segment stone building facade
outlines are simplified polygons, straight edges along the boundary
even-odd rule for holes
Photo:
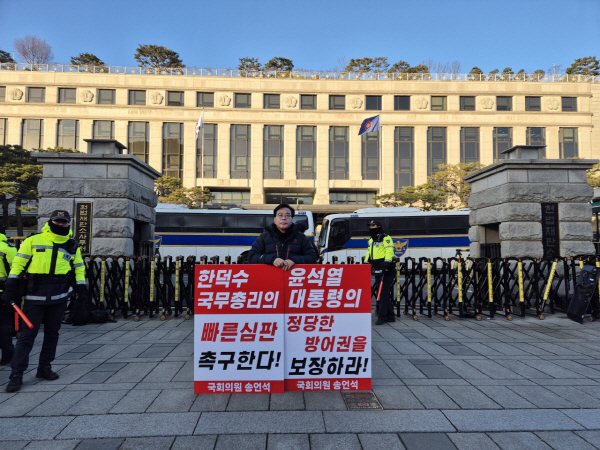
[[[433,75],[430,80],[386,80],[363,76],[359,79],[337,79],[315,76],[285,78],[218,76],[185,73],[181,75],[142,74],[139,68],[124,68],[118,73],[97,73],[0,70],[0,144],[20,144],[30,149],[60,145],[86,151],[85,138],[113,138],[127,146],[129,150],[163,174],[181,177],[185,186],[201,186],[201,141],[195,138],[195,125],[204,110],[204,184],[216,195],[215,202],[242,204],[260,208],[284,200],[312,205],[313,210],[355,209],[372,203],[373,195],[398,191],[402,186],[423,184],[439,163],[480,162],[487,165],[496,162],[502,150],[517,144],[546,144],[548,159],[573,157],[600,158],[600,77],[575,82],[553,81],[471,81],[465,76],[454,79]],[[364,118],[381,114],[382,132],[359,137],[357,132]],[[381,159],[377,152],[381,139]]]

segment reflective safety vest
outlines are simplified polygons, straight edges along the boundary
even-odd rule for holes
[[[17,283],[28,272],[28,279],[25,300],[33,302],[46,304],[53,303],[59,303],[68,299],[73,295],[73,288],[70,284],[70,274],[74,269],[76,284],[85,284],[85,268],[81,253],[75,241],[70,238],[72,231],[66,236],[57,235],[51,231],[47,223],[43,228],[41,233],[27,238],[22,244],[14,258],[8,279],[7,284]]]
[[[10,266],[17,251],[13,244],[8,242],[7,238],[4,234],[0,233],[0,292],[3,292],[4,283],[6,282],[8,275],[10,271]]]
[[[382,268],[385,261],[390,261],[390,263],[395,255],[393,241],[391,237],[387,235],[383,235],[383,239],[375,241],[371,238],[369,241],[365,262],[370,262],[374,268]]]

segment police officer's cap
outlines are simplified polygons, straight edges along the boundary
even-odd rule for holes
[[[375,220],[371,220],[367,225],[368,225],[368,227],[376,226],[378,227],[382,227],[382,225],[380,221]]]
[[[68,211],[62,210],[54,210],[51,215],[50,219],[51,221],[58,220],[65,220],[70,223],[71,221],[70,215]]]

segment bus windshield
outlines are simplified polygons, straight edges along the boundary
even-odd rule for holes
[[[326,218],[323,222],[320,233],[319,237],[318,246],[320,248],[324,248],[326,245],[328,230],[329,221]]]

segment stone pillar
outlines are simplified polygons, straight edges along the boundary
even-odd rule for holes
[[[40,229],[47,221],[52,211],[58,209],[67,210],[73,217],[76,202],[92,202],[92,210],[91,255],[104,255],[135,256],[136,243],[153,241],[157,196],[154,192],[154,181],[162,175],[133,155],[117,155],[74,153],[32,153],[43,166],[43,177],[38,186],[39,194],[38,225]]]
[[[593,188],[587,184],[586,172],[599,160],[555,160],[545,159],[529,160],[509,159],[490,165],[464,178],[471,186],[471,195],[469,199],[470,221],[471,257],[481,257],[480,244],[501,243],[501,257],[528,257],[543,258],[544,248],[542,240],[548,238],[550,232],[557,231],[559,242],[559,256],[566,257],[584,254],[594,254],[595,250],[592,241],[592,215],[590,201],[593,195]],[[542,211],[542,203],[551,203],[558,205],[558,224],[543,230]]]

